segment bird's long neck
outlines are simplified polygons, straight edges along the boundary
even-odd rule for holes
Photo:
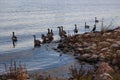
[[[48,27],[48,33],[50,33],[50,29]]]
[[[75,29],[77,29],[77,26],[75,26]]]
[[[13,36],[15,36],[14,32],[13,31]]]
[[[61,28],[59,26],[58,29],[59,27],[59,32],[61,32]]]
[[[61,27],[62,32],[63,31],[63,27]]]
[[[51,28],[51,32],[54,32],[52,30]]]

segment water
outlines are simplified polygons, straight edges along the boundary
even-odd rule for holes
[[[75,61],[73,57],[68,55],[62,54],[64,55],[60,56],[59,57],[60,53],[56,52],[47,46],[45,45],[44,45],[39,48],[31,49],[22,51],[18,52],[11,53],[3,55],[0,56],[0,72],[4,72],[5,71],[4,66],[4,64],[8,64],[6,65],[9,66],[11,65],[11,61],[16,61],[17,63],[17,65],[23,64],[21,65],[26,66],[28,71],[38,70],[41,69],[39,70],[44,70],[56,68],[60,66],[64,66],[66,64],[70,64],[68,63],[72,62],[74,63]],[[8,68],[9,70],[9,67]]]
[[[57,26],[59,26],[63,25],[65,30],[68,32],[68,30],[71,34],[73,33],[74,25],[75,24],[77,24],[79,29],[79,33],[81,33],[85,32],[84,25],[85,20],[90,26],[91,26],[89,31],[93,28],[94,22],[94,17],[97,17],[100,21],[103,17],[104,19],[104,25],[107,26],[109,25],[112,19],[113,19],[113,25],[109,28],[113,28],[120,25],[120,14],[119,16],[120,10],[120,1],[118,0],[0,0],[0,55],[10,54],[14,54],[21,51],[28,50],[33,48],[33,35],[35,34],[37,37],[37,39],[40,39],[42,33],[46,34],[48,28],[52,28],[54,32],[55,36],[55,40],[59,39],[58,35],[58,31]],[[16,48],[13,48],[11,39],[12,33],[14,31],[18,38],[18,42]],[[101,23],[98,23],[97,26],[97,30],[100,30],[101,26],[100,28]],[[43,51],[41,50],[41,48],[39,52]],[[48,52],[44,52],[44,53],[48,53]],[[54,62],[56,59],[52,61]],[[53,56],[56,55],[55,53]],[[49,53],[53,53],[51,52],[49,52]]]

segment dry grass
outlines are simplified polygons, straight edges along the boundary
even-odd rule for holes
[[[27,80],[29,77],[28,73],[26,68],[20,64],[19,66],[16,65],[16,61],[12,62],[11,60],[11,65],[10,66],[6,66],[6,63],[5,66],[5,72],[2,76],[1,74],[1,80]]]

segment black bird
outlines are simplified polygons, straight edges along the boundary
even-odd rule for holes
[[[13,46],[15,49],[15,44],[17,41],[17,37],[16,37],[14,32],[11,33],[13,33],[12,38]]]
[[[48,31],[47,35],[51,34],[50,29],[48,27]]]
[[[14,32],[13,31],[12,40],[12,41],[17,42],[17,37],[16,37]]]
[[[51,34],[53,37],[54,34],[52,28],[51,30]]]
[[[96,29],[96,24],[95,24],[92,30],[93,33]]]

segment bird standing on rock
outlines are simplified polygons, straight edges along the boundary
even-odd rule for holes
[[[95,32],[96,28],[96,24],[95,24],[92,30],[92,32]]]

